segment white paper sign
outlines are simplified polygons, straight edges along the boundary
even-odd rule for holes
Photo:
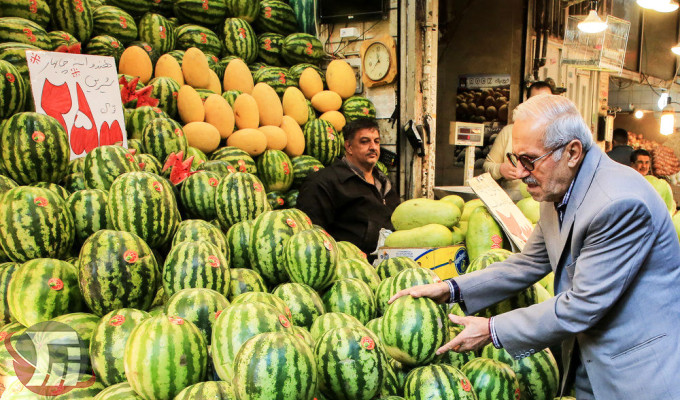
[[[522,250],[533,230],[532,224],[521,211],[512,201],[507,194],[490,175],[489,173],[485,173],[470,180],[469,185],[488,208],[493,217],[498,221],[506,234],[517,249]]]
[[[127,148],[126,131],[115,60],[111,57],[53,52],[33,51],[28,50],[26,54],[36,112],[55,117],[68,133],[71,150],[71,159],[82,157],[97,146],[120,144]]]

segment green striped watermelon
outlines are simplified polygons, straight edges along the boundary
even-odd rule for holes
[[[324,303],[325,309],[331,312],[341,312],[355,317],[361,322],[365,324],[376,316],[376,308],[375,299],[372,291],[366,283],[358,279],[353,278],[337,279],[322,298]]]
[[[153,119],[160,118],[170,118],[170,116],[161,109],[157,107],[146,106],[142,106],[134,109],[131,114],[129,121],[126,121],[126,127],[128,134],[128,138],[138,139],[142,139],[144,129]]]
[[[54,397],[55,400],[60,400],[93,399],[95,395],[105,389],[105,386],[101,382],[97,381],[95,376],[95,380],[92,385],[85,387],[77,387],[68,391],[69,392]],[[80,382],[86,382],[92,378],[91,374],[87,373],[80,378]]]
[[[22,77],[17,69],[10,63],[0,59],[0,120],[7,118],[23,110],[26,97],[26,86]]]
[[[270,305],[257,302],[232,305],[224,310],[217,319],[213,327],[211,347],[213,364],[216,372],[222,381],[231,381],[234,376],[234,361],[241,347],[251,338],[261,333],[272,332],[284,332],[291,333],[291,324],[286,316]]]
[[[112,220],[112,224],[115,229],[135,233],[153,248],[164,246],[170,242],[181,219],[171,184],[160,176],[145,172],[129,172],[118,177],[111,186],[109,193],[108,204],[109,212]]]
[[[296,189],[292,189],[285,193],[283,197],[284,198],[285,206],[291,208],[295,208],[297,204],[297,199],[299,195],[299,191]]]
[[[312,349],[314,348],[314,341],[311,335],[307,329],[303,327],[294,325],[292,328],[294,335],[301,339],[306,344]]]
[[[351,326],[363,327],[362,323],[357,319],[350,315],[338,312],[326,312],[315,319],[315,320],[310,328],[310,333],[314,340],[317,341],[327,332],[333,329]]]
[[[68,168],[68,173],[82,173],[84,170],[84,165],[85,159],[84,157],[80,157],[69,161]]]
[[[94,398],[96,400],[143,400],[143,398],[137,395],[127,381],[107,387],[107,388],[97,394]]]
[[[200,150],[194,147],[190,146],[187,149],[186,158],[193,157],[194,157],[193,161],[191,166],[193,170],[208,160],[208,158],[205,153],[204,153]]]
[[[230,273],[231,281],[230,279],[229,301],[232,301],[241,294],[249,292],[267,292],[267,288],[261,276],[255,271],[251,269],[239,268],[230,268]]]
[[[87,189],[85,179],[83,173],[73,173],[68,175],[64,177],[64,186],[69,192],[73,193],[77,191]]]
[[[313,157],[308,155],[301,155],[292,158],[291,160],[293,172],[293,183],[292,187],[299,188],[308,175],[321,169],[324,168],[323,164],[319,161]]]
[[[283,151],[270,149],[265,151],[257,160],[257,164],[258,174],[267,192],[276,191],[280,191],[284,192],[288,190],[292,184],[293,180],[293,172],[291,160]]]
[[[68,137],[64,129],[55,118],[33,112],[23,112],[12,115],[3,125],[0,134],[0,153],[4,155],[1,160],[3,166],[9,177],[19,184],[26,185],[41,181],[57,183],[66,175],[70,154]]]
[[[291,320],[295,325],[310,328],[316,318],[325,313],[324,305],[322,300],[319,296],[316,291],[307,285],[298,283],[286,283],[278,286],[272,293],[282,299],[289,308],[291,313]]]
[[[126,149],[120,146],[109,145],[97,147],[88,153],[84,158],[84,177],[88,188],[108,191],[117,177],[129,172],[139,171],[140,168],[134,156]]]
[[[439,364],[447,364],[456,368],[460,369],[468,362],[476,357],[474,352],[470,351],[470,352],[461,353],[450,350],[443,353],[435,357],[433,362]],[[448,327],[449,333],[449,339],[452,339],[456,336],[462,332],[462,328],[456,325],[454,326],[450,322]],[[483,354],[482,352],[482,357],[487,357]]]
[[[387,309],[383,317],[382,330],[382,336],[383,342],[389,355],[401,363],[412,366],[425,365],[435,358],[435,351],[448,341],[447,318],[442,308],[428,298],[413,298],[409,296],[403,296],[394,301]]]
[[[62,200],[66,200],[70,195],[70,192],[69,192],[63,187],[59,185],[54,183],[42,182],[38,182],[31,185],[33,187],[37,187],[47,189],[52,191],[58,194]]]
[[[206,340],[194,324],[179,317],[160,315],[142,321],[131,333],[125,347],[124,356],[125,373],[132,388],[145,399],[171,399],[188,386],[203,381],[206,374],[208,355]]]
[[[132,149],[136,150],[136,154],[142,153],[141,139],[128,139],[127,142],[127,147],[130,151]],[[73,161],[81,160],[77,159]],[[85,159],[81,158],[83,161]],[[81,168],[81,173],[82,171],[82,166]]]
[[[173,50],[165,54],[171,55],[177,61],[180,66],[182,65],[183,58],[185,53],[185,50],[181,50],[177,49],[178,50]]]
[[[226,241],[231,258],[231,266],[234,268],[249,268],[250,264],[250,257],[248,253],[248,249],[250,241],[250,234],[252,227],[252,220],[248,220],[239,222],[231,226],[227,232],[226,237]]]
[[[338,279],[349,278],[356,278],[362,281],[368,285],[372,292],[376,292],[381,280],[377,273],[375,268],[363,259],[352,258],[354,259],[346,259],[337,261],[336,273]]]
[[[375,334],[379,336],[381,335],[381,330],[380,328],[382,324],[382,317],[378,317],[368,321],[365,325],[365,327]]]
[[[8,291],[9,283],[15,272],[21,264],[10,262],[3,263],[0,263],[0,322],[3,325],[15,321],[10,312],[8,301]]]
[[[225,48],[227,55],[235,55],[242,59],[245,63],[250,64],[257,58],[258,52],[257,38],[250,24],[243,19],[235,18],[227,18],[224,22],[224,26],[223,35]]]
[[[15,350],[17,347],[17,340],[24,332],[26,328],[18,322],[13,322],[0,327],[0,339],[4,343],[6,339],[11,334],[10,343]],[[0,346],[0,375],[5,377],[16,376],[16,372],[14,366],[14,359],[7,350],[6,346]]]
[[[229,260],[228,255],[222,254],[218,248],[209,242],[202,240],[194,242],[181,242],[173,247],[166,258],[163,270],[163,286],[166,292],[171,296],[181,290],[188,288],[202,288],[211,289],[227,296],[230,285]]]
[[[51,319],[52,322],[57,322],[62,323],[70,327],[77,333],[79,340],[83,342],[85,349],[89,352],[92,335],[100,320],[100,317],[90,313],[80,312],[76,312],[74,313],[64,314]]]
[[[28,101],[33,101],[31,90],[30,78],[28,70],[26,55],[26,50],[40,50],[39,47],[27,44],[14,42],[10,42],[6,43],[0,43],[0,59],[8,62],[14,66],[22,77],[26,88],[26,110],[34,105]]]
[[[319,385],[322,392],[330,398],[341,400],[371,400],[379,394],[384,380],[384,356],[381,354],[383,350],[375,335],[365,328],[349,326],[330,330],[317,340],[314,350],[315,359],[318,367]]]
[[[79,312],[83,306],[83,299],[78,286],[78,270],[71,264],[60,260],[44,258],[37,258],[22,264],[15,272],[7,290],[8,303],[12,316],[23,325],[29,327],[37,323],[46,321],[58,316],[73,312]]]
[[[431,270],[423,268],[409,268],[397,274],[394,278],[395,278],[390,289],[392,293],[396,293],[404,289],[410,288],[414,286],[436,283],[442,280]]]
[[[38,258],[65,258],[72,246],[74,238],[74,224],[72,216],[61,197],[53,191],[41,188],[20,186],[9,190],[0,199],[0,246],[12,261],[23,262]]]
[[[257,70],[253,75],[255,83],[265,83],[272,87],[279,96],[282,97],[286,90],[291,84],[287,69],[279,67],[273,67],[267,66]]]
[[[408,257],[400,256],[402,257],[392,257],[388,259],[384,260],[379,264],[377,268],[377,272],[380,278],[383,279],[394,276],[405,270],[412,268],[420,268],[420,265]]]
[[[224,161],[218,160],[210,160],[203,163],[197,167],[197,171],[208,171],[213,173],[219,176],[219,177],[223,177],[235,172],[237,171],[233,166],[228,163]]]
[[[178,112],[177,107],[177,98],[180,86],[173,78],[165,77],[159,77],[152,79],[148,84],[152,86],[151,97],[159,100],[158,107],[171,117],[175,118]]]
[[[478,256],[471,262],[466,271],[467,273],[472,272],[480,270],[485,268],[490,265],[494,263],[503,261],[514,253],[504,249],[492,249]]]
[[[71,34],[81,42],[85,43],[89,40],[92,34],[94,26],[93,19],[93,7],[91,7],[90,0],[50,0],[52,16],[54,25],[60,30],[66,31]]]
[[[163,15],[168,16],[168,20],[173,27],[174,28],[179,25],[179,21],[177,17],[173,16],[173,0],[153,0],[151,7],[151,12],[157,13]]]
[[[339,260],[343,259],[355,259],[366,260],[367,258],[366,254],[357,247],[357,246],[350,242],[346,241],[337,242],[339,254]]]
[[[259,0],[225,0],[228,15],[231,16],[242,19],[249,23],[254,22],[257,18],[259,14]]]
[[[44,28],[48,27],[51,17],[51,11],[47,0],[0,0],[0,16],[5,17],[18,17],[26,19],[36,23]]]
[[[282,35],[287,35],[297,31],[297,22],[295,12],[292,7],[283,1],[277,0],[261,0],[259,6],[259,14],[254,23],[255,29],[260,32],[270,32]]]
[[[186,50],[192,47],[195,47],[207,54],[219,55],[223,53],[223,43],[215,32],[205,27],[192,24],[185,24],[178,27],[175,32],[176,34],[176,47],[180,50]]]
[[[308,113],[308,122],[314,120],[318,118],[316,112],[309,99],[307,99]]]
[[[243,344],[234,361],[234,387],[237,397],[243,399],[277,399],[284,400],[311,399],[317,388],[317,368],[312,351],[302,340],[293,335],[282,332],[269,332],[257,335]]]
[[[52,49],[53,51],[58,48],[62,46],[68,47],[80,42],[77,39],[67,32],[63,31],[51,31],[47,33],[52,43]]]
[[[162,54],[174,49],[175,45],[175,35],[174,28],[165,17],[159,14],[151,13],[146,13],[140,20],[138,25],[139,39],[150,44],[154,49]]]
[[[478,312],[477,315],[484,316],[488,318],[497,315],[516,309],[521,308],[528,307],[539,302],[538,295],[538,291],[536,287],[541,285],[535,284],[530,286],[513,297],[509,298]]]
[[[338,133],[330,122],[320,119],[314,119],[307,122],[304,126],[303,132],[305,137],[305,154],[306,154],[316,159],[324,165],[329,165],[339,156],[344,143],[341,133]]]
[[[181,222],[173,238],[172,245],[173,247],[178,244],[186,241],[191,242],[202,240],[208,241],[217,247],[222,254],[228,254],[233,255],[226,244],[224,235],[220,229],[204,220],[188,219]]]
[[[430,365],[417,368],[411,371],[407,376],[404,391],[404,396],[409,399],[417,400],[434,399],[469,400],[478,400],[475,389],[466,375],[460,370],[452,366],[439,364],[441,365]],[[498,397],[494,399],[510,400],[512,397]]]
[[[324,83],[325,85],[325,72],[318,66],[313,64],[307,63],[299,63],[294,65],[289,68],[289,76],[292,82],[290,83],[294,86],[299,86],[299,79],[304,70],[308,68],[313,68],[319,75]]]
[[[182,184],[180,191],[180,199],[182,205],[190,217],[198,218],[206,220],[211,220],[216,218],[217,214],[215,206],[215,195],[220,180],[220,176],[212,172],[204,171],[189,176]]]
[[[318,65],[325,55],[322,43],[320,41],[316,36],[304,33],[292,33],[285,38],[283,43],[282,52],[283,58],[291,65],[302,63],[308,63]]]
[[[261,292],[247,292],[234,297],[231,303],[233,305],[247,303],[261,303],[271,305],[288,318],[289,322],[292,318],[292,314],[286,303],[279,297],[271,293]]]
[[[217,217],[223,227],[227,228],[238,222],[253,219],[269,209],[263,184],[255,175],[247,173],[237,172],[224,177],[218,185],[215,201]]]
[[[112,36],[104,35],[99,35],[90,39],[85,49],[85,53],[93,55],[105,56],[109,56],[115,59],[116,64],[118,64],[124,50],[124,45],[119,40]]]
[[[344,100],[342,105],[341,110],[347,122],[350,122],[359,118],[375,118],[376,114],[376,109],[372,102],[367,98],[359,96],[353,96]]]
[[[315,0],[289,0],[289,3],[292,7],[295,13],[296,19],[298,23],[298,27],[297,31],[309,34],[317,37],[316,18],[317,13]]]
[[[70,211],[73,217],[75,230],[75,238],[77,243],[81,244],[89,237],[96,232],[107,228],[111,223],[108,211],[107,204],[108,193],[102,190],[96,189],[76,191],[66,199],[66,204]]]
[[[173,400],[234,400],[236,399],[232,385],[227,382],[218,381],[216,382],[202,382],[190,386],[181,391]]]
[[[239,172],[246,172],[252,174],[257,174],[257,169],[256,164],[252,157],[245,151],[233,146],[225,146],[227,147],[222,147],[212,153],[210,159],[224,161],[231,165]],[[224,93],[234,92],[240,94],[240,91],[230,91]]]
[[[165,314],[169,316],[178,316],[195,324],[204,336],[209,345],[211,341],[212,331],[212,327],[216,319],[223,310],[229,306],[228,300],[221,294],[211,289],[197,288],[190,288],[181,290],[172,295],[165,305]]]
[[[238,90],[229,90],[222,93],[222,97],[225,98],[232,108],[236,99],[242,92]],[[216,152],[219,151],[218,149]],[[248,153],[245,154],[248,155]],[[213,155],[215,154],[214,152]]]
[[[4,17],[0,19],[0,42],[13,42],[36,46],[44,50],[51,50],[51,41],[46,30],[38,24],[28,19],[17,17]]]
[[[144,127],[141,139],[143,152],[151,154],[159,160],[166,160],[168,156],[172,153],[186,152],[188,146],[187,139],[181,125],[173,119],[167,118],[157,118],[152,120]],[[176,84],[172,78],[166,78],[169,80]]]
[[[152,173],[158,175],[162,175],[162,166],[160,162],[157,158],[150,154],[142,154],[136,153],[135,157],[139,164],[142,169],[142,171]]]
[[[206,26],[213,26],[222,22],[226,16],[227,10],[226,5],[224,0],[176,0],[173,7],[174,13],[181,21]]]
[[[269,67],[266,63],[260,62],[255,62],[248,64],[249,69],[251,72],[251,73],[253,76],[261,69]]]
[[[513,399],[520,400],[520,387],[515,373],[509,365],[495,360],[484,358],[475,358],[467,363],[461,370],[469,379],[477,394],[479,400]]]
[[[119,40],[122,44],[127,44],[137,39],[138,35],[138,27],[131,15],[118,7],[106,5],[96,8],[93,13],[94,28],[93,35],[106,35],[111,36]]]
[[[284,199],[283,196],[283,192],[277,191],[267,192],[267,199],[271,209],[273,210],[285,208],[286,204]]]
[[[154,0],[106,0],[106,5],[112,5],[118,7],[131,14],[140,16],[149,11],[150,11]]]
[[[376,304],[379,315],[383,315],[387,309],[389,299],[395,294],[392,290],[392,282],[394,279],[394,277],[387,277],[381,281],[378,287],[375,292]]]
[[[89,347],[92,366],[95,375],[107,386],[122,383],[127,384],[122,356],[129,336],[133,329],[150,316],[147,312],[131,308],[123,308],[112,311],[101,318],[93,332]]]
[[[334,280],[336,275],[337,255],[337,246],[333,238],[328,235],[325,231],[318,229],[310,229],[294,234],[285,244],[284,256],[285,258],[284,265],[288,275],[293,282],[306,284],[316,290],[320,290],[326,287]]]
[[[131,233],[109,230],[100,230],[86,240],[81,249],[79,259],[79,280],[82,293],[90,309],[97,315],[103,315],[119,308],[133,308],[147,310],[151,307],[160,276],[160,270],[156,260],[150,248],[137,236]]]

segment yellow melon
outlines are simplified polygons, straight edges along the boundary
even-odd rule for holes
[[[299,85],[300,89],[303,93],[307,99],[311,99],[315,95],[323,90],[323,82],[320,76],[316,70],[310,67],[309,67],[304,70],[300,76],[299,81]]]
[[[304,125],[308,120],[309,115],[307,102],[303,93],[297,87],[288,87],[284,93],[282,101],[283,110],[283,114],[290,116],[300,125]]]
[[[235,122],[233,110],[227,101],[221,96],[217,94],[211,94],[206,100],[204,104],[205,112],[205,122],[209,123],[217,128],[220,134],[221,138],[228,138],[233,133]]]
[[[282,120],[281,128],[286,133],[287,141],[284,151],[290,158],[295,157],[303,154],[305,147],[305,138],[302,129],[292,117],[288,116],[284,116]]]
[[[182,60],[182,70],[184,78],[186,84],[196,88],[208,88],[210,84],[210,70],[208,62],[204,53],[197,48],[193,47],[187,49]]]
[[[259,116],[260,125],[270,125],[279,126],[283,115],[283,111],[281,102],[275,90],[267,84],[263,82],[256,84],[252,91],[252,96],[258,104]]]
[[[267,139],[267,149],[284,150],[287,144],[287,135],[285,131],[281,128],[277,126],[270,125],[267,125],[257,128],[264,133]]]
[[[348,63],[342,60],[334,60],[327,66],[326,77],[326,81],[328,89],[337,93],[344,99],[348,98],[354,95],[356,88],[356,77],[352,68]]]
[[[206,122],[192,122],[187,124],[183,128],[183,130],[188,142],[189,146],[194,147],[205,153],[209,153],[217,149],[220,143],[220,134],[216,127]]]
[[[150,80],[153,72],[153,68],[151,60],[145,50],[137,46],[129,46],[122,54],[119,62],[118,73],[139,77],[141,82],[145,84]]]
[[[179,90],[177,98],[177,105],[179,114],[182,121],[186,124],[192,122],[203,122],[205,118],[205,111],[201,97],[195,89],[188,85],[184,85]]]
[[[236,127],[239,129],[248,129],[246,128],[254,129],[258,128],[260,124],[259,117],[259,112],[257,103],[251,95],[246,93],[243,93],[238,96],[234,102],[233,110],[234,114]]]
[[[336,111],[340,109],[342,105],[342,98],[338,94],[334,92],[329,90],[325,90],[318,93],[311,99],[312,106],[318,111],[322,113],[329,111]]]
[[[254,83],[252,74],[247,65],[240,59],[234,59],[228,63],[224,73],[223,86],[224,91],[233,90],[238,90],[244,93],[250,94],[254,87]]]
[[[264,133],[257,129],[253,129],[245,128],[247,129],[236,130],[227,140],[227,145],[236,147],[247,152],[250,156],[257,156],[263,153],[267,147],[267,139]]]
[[[160,57],[156,63],[154,77],[168,77],[174,79],[180,86],[184,85],[184,80],[181,67],[175,58],[168,54],[165,54]]]
[[[333,126],[338,132],[342,130],[346,123],[346,119],[342,113],[338,111],[329,111],[322,114],[319,118],[330,122]]]
[[[210,82],[207,88],[207,89],[212,91],[213,93],[220,94],[222,93],[222,85],[218,76],[212,69],[209,71],[210,77]]]

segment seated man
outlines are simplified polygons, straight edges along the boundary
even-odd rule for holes
[[[630,160],[630,166],[644,176],[649,174],[651,167],[651,154],[647,150],[643,149],[637,149],[631,153]]]
[[[613,146],[611,151],[607,152],[607,155],[613,160],[620,163],[628,166],[631,159],[631,155],[633,151],[632,147],[628,145],[628,132],[624,129],[618,128],[613,131],[612,146]]]
[[[308,215],[314,223],[321,226],[338,241],[349,241],[368,254],[376,249],[380,228],[393,229],[390,218],[392,213],[399,203],[399,197],[388,178],[375,167],[380,154],[380,136],[378,124],[374,119],[362,118],[347,124],[343,130],[345,137],[345,156],[331,165],[308,176],[300,188],[297,207]]]

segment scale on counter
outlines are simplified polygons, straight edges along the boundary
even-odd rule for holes
[[[464,175],[464,185],[469,186],[469,181],[474,177],[475,151],[475,147],[482,146],[484,137],[484,124],[478,123],[461,122],[458,121],[450,123],[450,130],[449,143],[458,146],[466,146],[465,154]]]

